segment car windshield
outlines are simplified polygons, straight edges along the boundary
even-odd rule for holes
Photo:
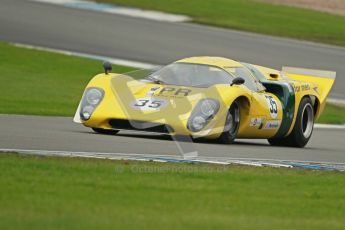
[[[179,85],[197,87],[208,87],[217,84],[231,84],[233,77],[229,73],[218,67],[207,65],[198,64],[180,63],[174,63],[164,67],[148,76],[147,79],[154,81],[158,83],[175,85]]]

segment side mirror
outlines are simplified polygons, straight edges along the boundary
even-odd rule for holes
[[[278,74],[272,73],[271,72],[269,76],[274,79],[277,79],[279,77]]]
[[[107,74],[112,70],[112,66],[110,62],[105,61],[104,63],[103,61],[103,66],[105,74]]]
[[[230,86],[235,85],[239,85],[244,84],[245,81],[246,80],[241,77],[237,77],[235,78],[234,78],[231,84],[230,85]]]

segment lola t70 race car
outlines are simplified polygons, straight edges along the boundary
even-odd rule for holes
[[[302,147],[306,145],[312,135],[314,122],[323,110],[327,96],[335,80],[335,72],[288,67],[284,67],[281,71],[219,57],[205,57],[186,58],[155,70],[142,70],[121,74],[111,73],[111,63],[104,63],[105,73],[97,75],[90,81],[85,90],[74,118],[74,122],[79,122],[99,133],[116,133],[121,130],[134,130],[175,135],[187,135],[195,138],[216,139],[223,143],[232,143],[235,138],[258,138],[267,139],[271,145]]]

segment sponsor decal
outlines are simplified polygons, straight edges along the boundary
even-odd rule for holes
[[[153,96],[155,92],[156,91],[161,87],[153,87],[149,90],[151,91],[148,91],[147,95],[149,96]]]
[[[263,119],[259,117],[253,117],[255,118],[251,118],[250,125],[250,127],[260,127],[263,121]]]
[[[266,95],[265,96],[269,109],[269,113],[270,111],[271,118],[276,118],[278,113],[278,105],[277,101],[272,97],[274,96]]]
[[[308,84],[304,84],[300,85],[293,85],[295,93],[296,92],[305,91],[310,90],[310,85]]]
[[[144,111],[145,110],[158,110],[164,107],[168,104],[166,100],[154,98],[140,98],[130,103],[130,106],[135,109]]]
[[[265,129],[275,129],[279,128],[280,124],[280,121],[276,120],[270,120],[268,121],[267,121],[265,125]]]
[[[312,88],[314,89],[313,90],[318,94],[319,94],[318,87],[316,86]]]
[[[262,129],[263,128],[263,124],[265,123],[261,123],[259,127],[257,128]]]
[[[159,92],[158,96],[188,96],[192,91],[192,90],[185,88],[181,88],[167,87],[163,87]]]
[[[310,90],[310,85],[308,84],[304,84],[302,85],[301,86],[301,90],[304,91]]]
[[[299,92],[300,90],[300,86],[298,86],[294,85],[294,90],[295,92]]]

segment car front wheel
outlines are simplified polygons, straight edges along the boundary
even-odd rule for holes
[[[219,142],[226,144],[230,144],[233,143],[237,135],[238,130],[240,125],[240,105],[238,101],[235,101],[231,106],[229,110],[228,111],[226,118],[223,132],[219,138]]]

